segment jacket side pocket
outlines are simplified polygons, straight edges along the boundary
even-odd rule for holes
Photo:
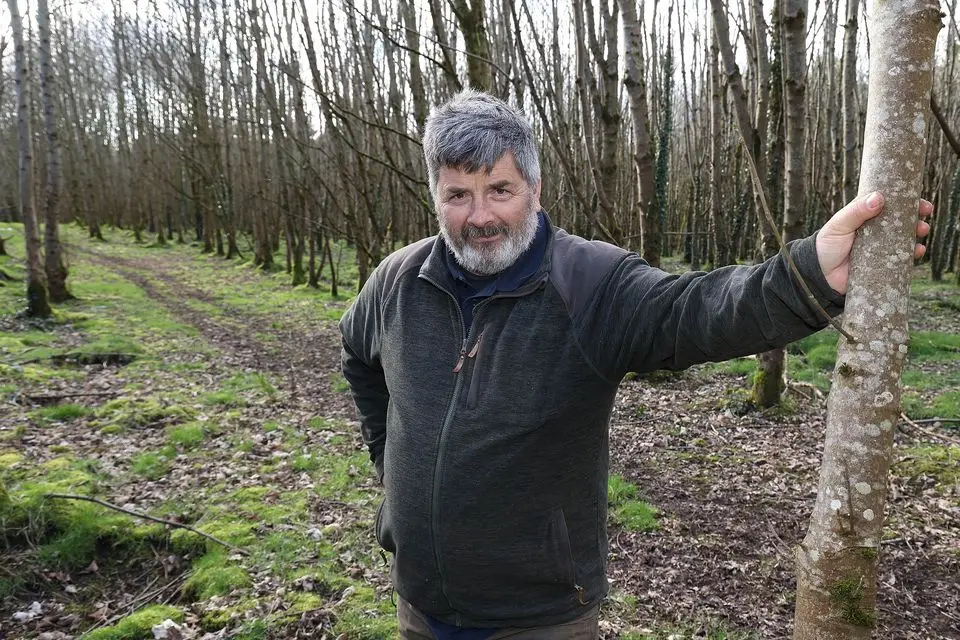
[[[556,575],[555,581],[559,584],[573,586],[576,582],[576,574],[569,534],[562,509],[555,509],[550,514],[546,539],[548,547],[547,551]]]
[[[386,497],[380,502],[380,503],[376,511],[374,533],[377,542],[381,548],[385,548],[382,539],[382,525],[383,513],[386,502]]]

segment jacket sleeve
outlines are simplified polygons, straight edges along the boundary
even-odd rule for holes
[[[363,287],[354,303],[343,316],[339,324],[342,338],[341,368],[344,376],[350,387],[358,412],[362,437],[369,451],[371,459],[375,466],[378,479],[383,483],[384,463],[383,457],[386,439],[386,419],[389,400],[389,393],[380,359],[381,314],[380,309],[380,275],[376,269]]]
[[[584,343],[592,353],[598,372],[612,380],[618,380],[628,371],[643,372],[659,369],[679,370],[698,363],[723,360],[777,348],[813,333],[828,323],[807,300],[784,258],[779,254],[756,266],[727,266],[710,271],[672,275],[651,267],[633,253],[616,265],[580,318],[575,320]],[[836,293],[825,280],[817,258],[814,236],[789,244],[789,250],[801,274],[821,305],[832,316],[842,313],[844,297]]]

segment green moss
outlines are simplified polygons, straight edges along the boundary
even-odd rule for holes
[[[320,464],[317,458],[311,454],[300,454],[293,457],[291,461],[291,469],[298,472],[309,472],[314,471],[319,468]]]
[[[862,582],[858,578],[852,577],[835,583],[830,589],[830,597],[832,605],[842,620],[852,625],[862,627],[873,627],[875,623],[875,617],[873,613],[862,610],[863,596]]]
[[[345,455],[329,455],[320,459],[320,469],[317,473],[318,478],[315,490],[321,497],[346,501],[357,501],[363,498],[367,492],[359,487],[374,474],[368,455],[361,451]]]
[[[178,422],[192,419],[197,414],[194,409],[186,406],[166,404],[158,399],[153,397],[141,398],[125,397],[113,400],[105,404],[96,411],[96,415],[100,420],[101,426],[117,430],[122,430],[142,428],[162,423]]]
[[[344,634],[352,640],[384,640],[397,637],[396,613],[389,598],[377,598],[372,588],[365,586],[356,586],[354,591],[334,610],[337,620],[333,630],[335,634]]]
[[[69,507],[68,514],[58,526],[62,533],[40,549],[39,557],[46,565],[71,570],[83,568],[96,558],[98,543],[109,542],[115,544],[130,543],[134,541],[130,536],[130,518],[121,514],[106,510],[100,506],[88,503],[81,503]]]
[[[250,621],[243,624],[236,634],[233,636],[235,640],[268,640],[270,636],[269,633],[269,628],[266,622],[260,618],[256,620]]]
[[[334,392],[341,393],[346,393],[350,391],[350,385],[346,380],[340,373],[334,376],[332,383],[332,388]]]
[[[145,452],[135,456],[132,460],[131,465],[131,469],[135,474],[143,476],[151,480],[155,480],[167,474],[170,469],[170,463],[168,458],[158,453],[150,452]]]
[[[228,594],[233,590],[249,586],[251,584],[249,576],[243,568],[235,565],[230,562],[223,551],[213,551],[203,556],[194,563],[190,576],[184,585],[183,590],[185,596],[198,600],[205,600],[215,596]]]
[[[276,387],[272,384],[267,376],[263,373],[255,372],[235,375],[226,381],[222,387],[224,391],[243,392],[256,392],[265,396],[274,396],[277,392]]]
[[[170,619],[176,622],[183,622],[183,612],[176,608],[164,605],[151,605],[122,619],[115,625],[98,629],[81,636],[82,640],[148,640],[152,638],[152,627],[160,624],[165,620]]]
[[[220,608],[210,609],[205,610],[201,619],[201,626],[204,631],[209,632],[215,632],[225,627],[234,619],[243,616],[243,614],[257,606],[257,601],[250,598],[245,598],[234,604]]]
[[[899,475],[911,477],[924,476],[935,478],[937,485],[948,489],[960,481],[960,449],[951,446],[929,445],[921,445],[908,448],[903,451],[903,456],[894,466],[895,472]]]
[[[169,428],[168,428],[166,436],[168,443],[188,449],[194,448],[205,440],[206,433],[204,428],[200,423],[192,422]]]
[[[338,425],[336,420],[335,420],[320,416],[312,416],[307,422],[308,427],[313,430],[335,430]]]
[[[240,396],[238,392],[230,390],[222,390],[206,394],[201,397],[201,402],[206,405],[215,407],[220,406],[225,407],[244,406],[247,402]]]
[[[11,469],[21,463],[24,459],[23,455],[13,452],[0,452],[0,472],[6,471],[7,469]]]
[[[863,558],[869,560],[874,560],[879,556],[877,547],[860,547],[860,553]]]

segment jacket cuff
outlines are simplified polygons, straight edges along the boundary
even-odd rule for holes
[[[383,486],[384,470],[384,464],[383,455],[381,454],[374,462],[375,471],[379,483]]]
[[[819,231],[808,237],[794,242],[789,245],[791,254],[799,272],[818,301],[832,318],[844,311],[845,296],[833,290],[826,280],[819,262],[816,249],[816,239]],[[790,276],[795,278],[795,274]]]

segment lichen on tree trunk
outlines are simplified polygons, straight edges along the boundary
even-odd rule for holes
[[[867,117],[859,189],[861,195],[880,190],[885,196],[884,213],[861,228],[854,245],[843,325],[857,342],[841,338],[828,406],[826,439],[817,497],[807,534],[796,552],[798,584],[794,639],[798,640],[869,639],[875,624],[876,568],[883,523],[894,428],[899,415],[900,377],[908,347],[907,315],[910,278],[925,145],[925,120],[932,77],[934,44],[940,25],[939,7],[933,0],[883,0],[874,4],[871,24],[872,50]]]

